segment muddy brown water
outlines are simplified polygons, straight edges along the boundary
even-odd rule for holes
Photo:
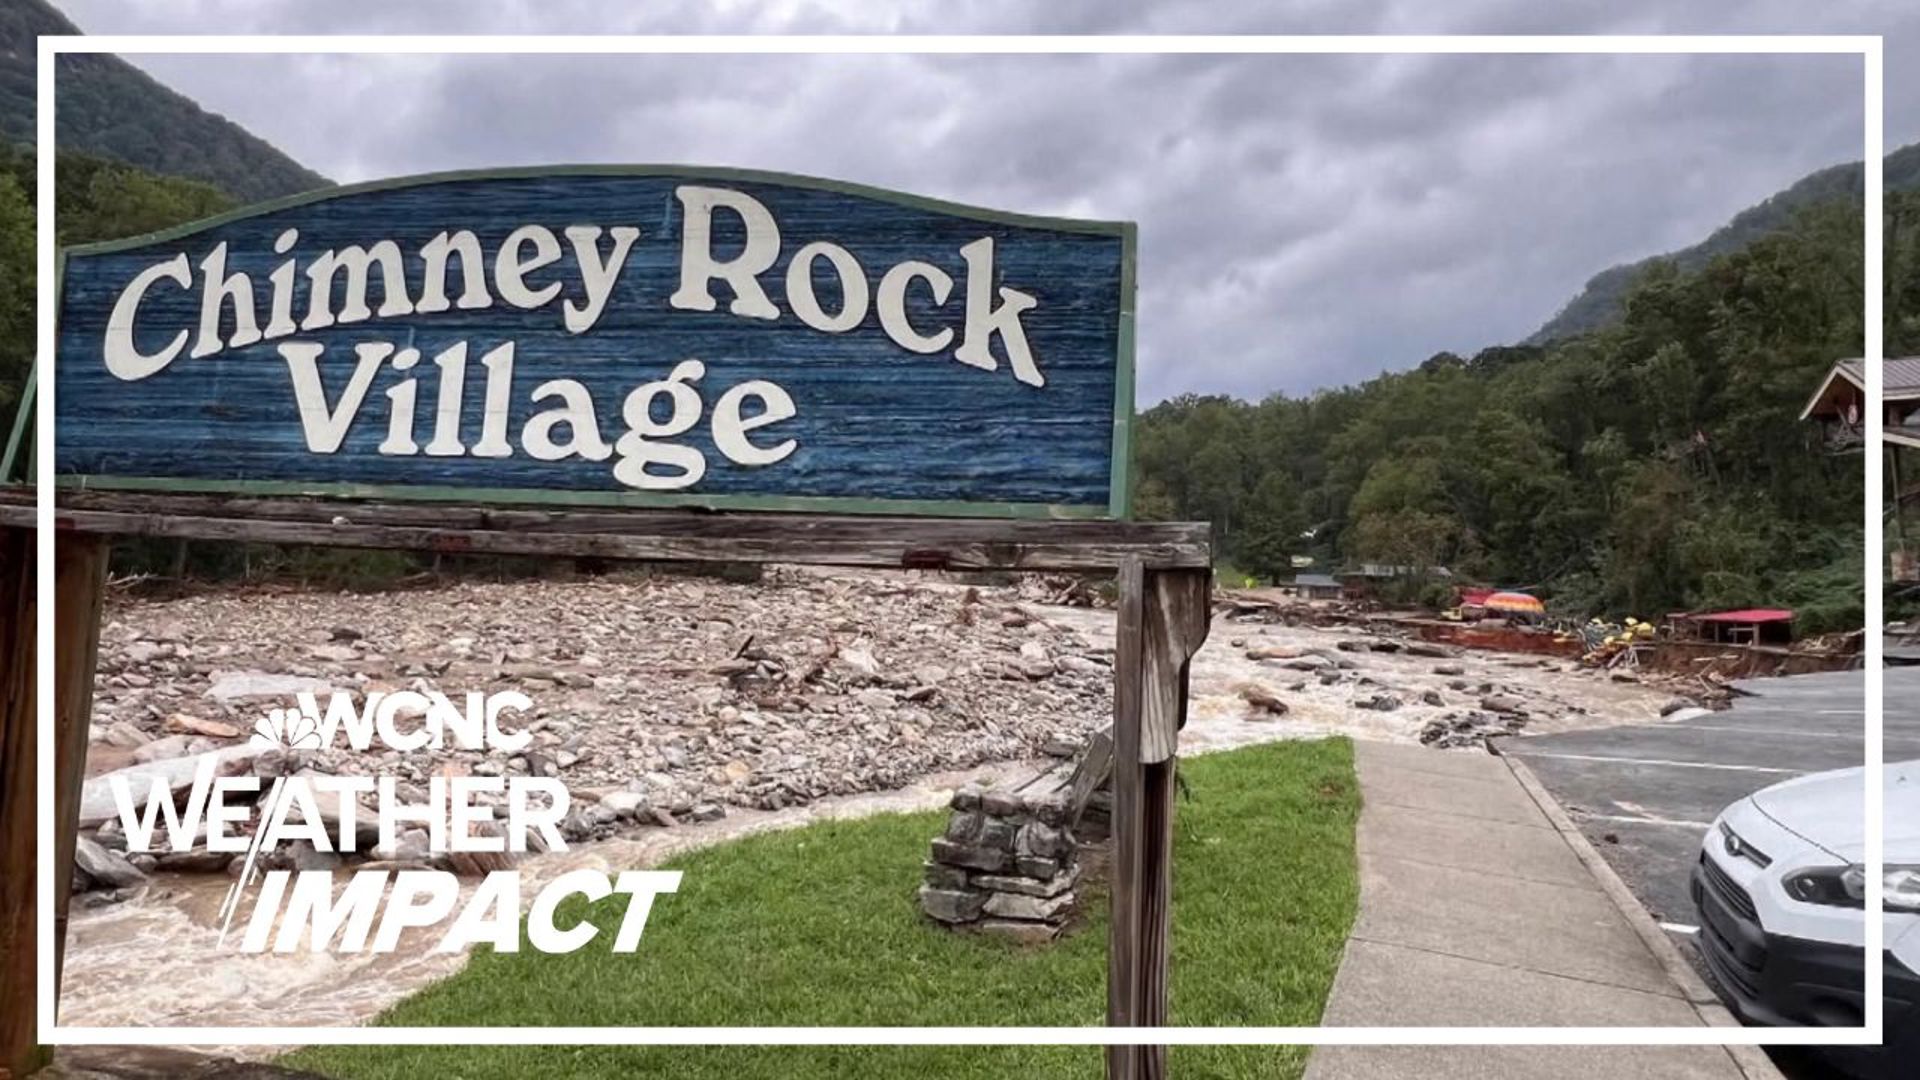
[[[76,898],[61,1003],[61,1022],[81,1026],[311,1027],[361,1024],[410,994],[461,969],[466,956],[435,951],[440,928],[405,933],[394,952],[349,954],[301,949],[291,954],[244,954],[220,941],[219,909],[231,882],[223,875],[159,875],[124,902],[89,908]],[[1359,632],[1217,621],[1193,666],[1190,720],[1181,740],[1183,753],[1194,754],[1280,740],[1336,736],[1413,743],[1428,720],[1477,701],[1475,694],[1449,689],[1454,679],[1495,683],[1563,704],[1539,714],[1534,730],[1553,731],[1653,720],[1669,694],[1646,686],[1616,683],[1591,673],[1539,667],[1534,660],[1480,652],[1449,660],[1465,669],[1461,676],[1434,675],[1435,659],[1383,653],[1357,654],[1354,673],[1373,682],[1324,686],[1309,674],[1246,658],[1249,646],[1330,649]],[[798,827],[819,820],[938,808],[962,783],[1003,778],[1034,768],[1034,762],[1005,762],[965,771],[928,776],[904,789],[831,799],[774,812],[733,809],[725,819],[705,824],[653,829],[525,860],[522,904],[553,876],[582,866],[613,870],[651,867],[676,854],[762,831]],[[1071,625],[1097,647],[1113,643],[1112,612],[1078,608],[1043,608],[1046,617]],[[1241,692],[1249,682],[1262,683],[1290,704],[1284,717],[1251,719]],[[1388,691],[1409,703],[1393,712],[1359,708],[1356,699]],[[208,1049],[250,1059],[266,1058],[286,1047],[234,1046]],[[1421,705],[1419,697],[1430,690],[1443,694],[1445,706]],[[463,901],[476,883],[463,881]]]

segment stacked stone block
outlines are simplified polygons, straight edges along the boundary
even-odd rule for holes
[[[983,790],[974,786],[957,791],[950,802],[952,813],[944,835],[934,839],[919,897],[923,912],[942,923],[1035,944],[1053,940],[1075,913],[1080,872],[1076,843],[1068,824],[1068,806],[1057,787],[1049,785],[1045,794],[1033,790],[1044,785],[1030,784],[1019,790]]]

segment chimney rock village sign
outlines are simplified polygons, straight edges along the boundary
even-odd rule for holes
[[[1108,1023],[1129,1028],[1166,1023],[1175,760],[1192,655],[1208,633],[1211,541],[1207,524],[1125,521],[1133,375],[1134,226],[1000,213],[838,182],[737,170],[634,166],[531,169],[430,176],[327,189],[141,238],[69,249],[59,259],[55,350],[34,377],[52,388],[53,461],[38,460],[26,406],[6,459],[52,469],[56,513],[42,522],[29,487],[0,487],[0,801],[0,861],[53,867],[53,974],[58,983],[108,552],[115,536],[310,544],[522,555],[1112,573],[1117,581],[1108,986]],[[34,749],[35,528],[54,534],[53,745]],[[1109,1077],[1144,1080],[1166,1075],[1164,1046],[1108,1046]],[[0,941],[38,942],[32,889],[0,894]],[[55,845],[38,855],[33,779],[38,754],[52,757]],[[0,1068],[37,1061],[33,1025],[0,1016]],[[0,997],[34,993],[32,966],[0,964]]]
[[[830,181],[719,169],[584,167],[433,176],[321,191],[149,237],[72,249],[64,256],[58,314],[56,475],[63,486],[181,491],[1014,517],[1125,517],[1126,438],[1132,409],[1133,226],[998,213]]]

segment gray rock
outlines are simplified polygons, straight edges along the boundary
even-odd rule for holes
[[[1019,857],[1014,860],[1014,867],[1018,874],[1024,877],[1043,880],[1050,880],[1059,874],[1063,864],[1058,860],[1049,858],[1027,857]]]
[[[127,660],[136,664],[149,664],[158,660],[170,658],[176,654],[172,645],[143,641],[133,641],[124,648],[124,655]]]
[[[125,748],[134,748],[142,746],[151,741],[150,737],[129,722],[121,721],[109,725],[104,733],[104,741],[115,746]]]
[[[983,826],[975,841],[978,845],[996,850],[1015,851],[1016,837],[1019,826],[1014,819],[988,816],[983,819]]]
[[[1039,680],[1049,678],[1056,673],[1056,668],[1052,659],[1042,658],[1033,658],[1020,661],[1019,670],[1029,680]]]
[[[986,919],[974,924],[973,928],[981,933],[1009,940],[1017,944],[1028,946],[1037,946],[1049,943],[1059,935],[1060,927],[1054,923],[1016,920]]]
[[[1524,710],[1525,701],[1516,695],[1503,693],[1495,693],[1482,698],[1481,707],[1492,712],[1507,714],[1519,713]]]
[[[401,861],[417,861],[427,859],[431,853],[431,837],[425,829],[414,828],[400,832],[394,836],[391,845],[376,845],[371,854],[378,859]],[[569,813],[567,821],[575,816]]]
[[[1022,894],[1042,898],[1050,898],[1070,889],[1079,881],[1080,873],[1078,866],[1067,871],[1055,874],[1051,879],[1040,879],[1017,876],[997,875],[975,875],[971,883],[977,888],[991,892]]]
[[[637,816],[647,804],[647,798],[640,793],[629,791],[615,791],[607,794],[601,798],[599,805],[608,809],[619,817],[630,818]]]
[[[159,870],[171,873],[217,873],[223,871],[231,859],[230,853],[209,851],[205,847],[183,852],[168,851],[156,853],[155,857]]]
[[[1450,676],[1459,676],[1465,674],[1465,667],[1459,664],[1449,663],[1434,665],[1431,670],[1435,675]]]
[[[216,671],[211,674],[211,686],[206,692],[206,696],[222,702],[267,698],[285,701],[304,691],[314,693],[323,697],[333,692],[335,688],[332,683],[322,679],[257,671]]]
[[[285,860],[291,869],[298,871],[332,871],[340,867],[343,861],[340,855],[331,851],[317,850],[310,842],[303,840],[296,840],[289,843],[285,853]]]
[[[870,651],[859,647],[849,647],[838,650],[837,659],[857,674],[869,678],[877,678],[880,674],[879,664]]]
[[[866,708],[882,711],[894,708],[895,700],[893,693],[883,689],[874,688],[860,691],[853,695],[854,700]]]
[[[1014,851],[1021,857],[1061,858],[1073,850],[1073,838],[1065,831],[1034,821],[1021,826],[1015,841]]]
[[[1074,674],[1103,676],[1109,674],[1110,670],[1108,666],[1088,657],[1073,655],[1066,655],[1055,658],[1056,669],[1061,672]]]
[[[92,881],[106,888],[118,888],[140,884],[146,880],[146,875],[129,863],[125,856],[100,844],[87,835],[76,836],[75,864]]]
[[[937,838],[932,842],[931,850],[934,860],[949,865],[993,872],[1001,871],[1009,864],[1010,854],[1004,850],[998,850],[957,843],[943,838]]]
[[[918,890],[919,900],[923,911],[931,918],[948,923],[963,923],[972,921],[979,917],[987,901],[986,894],[970,891],[943,889],[924,886]]]
[[[1063,919],[1070,913],[1076,898],[1076,893],[1069,891],[1047,898],[1043,898],[1015,893],[995,893],[988,897],[983,908],[985,914],[1000,918],[1022,919],[1048,921]]]
[[[923,864],[924,878],[927,887],[939,890],[959,890],[968,888],[971,875],[964,868],[949,866],[926,860]]]
[[[135,747],[132,756],[134,762],[142,764],[182,757],[187,755],[191,737],[185,734],[173,734],[145,742]]]
[[[947,840],[960,844],[976,844],[984,829],[986,820],[985,815],[975,810],[964,810],[953,814],[949,818],[944,835]],[[972,800],[975,806],[983,805],[984,795],[978,795]],[[960,797],[956,794],[956,803]]]

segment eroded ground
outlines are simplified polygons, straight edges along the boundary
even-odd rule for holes
[[[835,815],[932,808],[968,779],[1009,775],[1105,724],[1111,707],[1112,611],[1037,603],[1045,591],[976,587],[904,574],[828,574],[780,570],[755,586],[676,578],[475,584],[375,595],[225,592],[170,601],[114,601],[103,630],[90,774],[245,743],[259,718],[296,686],[353,690],[519,690],[535,701],[533,748],[512,756],[465,750],[301,752],[272,759],[273,770],[393,775],[415,786],[436,775],[541,773],[566,782],[577,810],[568,820],[569,849],[523,860],[531,885],[576,865],[640,868],[697,845]],[[1359,630],[1241,622],[1219,617],[1195,664],[1186,753],[1327,733],[1406,743],[1466,715],[1540,732],[1654,720],[1671,693],[1551,661],[1494,654],[1411,655]],[[230,882],[224,873],[175,873],[181,862],[163,855],[141,883],[77,896],[61,1012],[68,1024],[320,1025],[358,1022],[459,966],[463,957],[432,952],[428,936],[407,937],[395,954],[247,956],[219,948],[217,910]],[[95,837],[111,850],[113,826]]]

